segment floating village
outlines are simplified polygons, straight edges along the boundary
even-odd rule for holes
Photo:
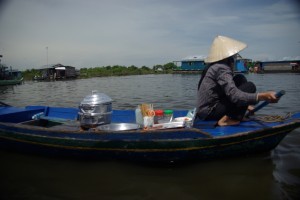
[[[268,115],[264,118],[241,121],[238,125],[216,126],[217,120],[202,120],[198,118],[196,107],[188,110],[154,109],[153,104],[141,103],[134,109],[113,110],[113,100],[105,94],[94,89],[90,95],[85,96],[78,107],[59,107],[48,105],[28,105],[24,107],[16,107],[0,101],[0,138],[1,148],[11,151],[16,151],[45,156],[65,157],[78,159],[93,159],[104,160],[108,159],[129,161],[145,163],[158,163],[171,164],[237,156],[241,156],[270,151],[275,148],[286,135],[300,126],[300,112],[269,120],[274,115]],[[299,72],[299,61],[254,62],[239,56],[235,64],[234,73],[294,73]],[[73,79],[81,76],[74,66],[57,65],[48,65],[37,70],[40,74],[33,77],[33,81],[47,81]],[[201,73],[206,65],[203,58],[193,57],[173,62],[171,73]],[[19,84],[23,79],[21,72],[5,65],[1,65],[1,85],[8,85]],[[246,116],[254,115],[255,112],[268,105],[269,101],[262,101]],[[279,98],[285,94],[284,90],[275,94]],[[164,70],[157,67],[156,70]]]
[[[293,60],[271,61],[253,61],[250,59],[246,59],[239,56],[236,61],[234,71],[236,73],[299,73],[300,71],[299,67],[300,63],[300,60]],[[59,64],[45,65],[40,67],[36,69],[37,74],[33,76],[31,80],[36,81],[47,81],[56,80],[75,79],[81,76],[80,71],[73,66],[68,66],[57,63]],[[172,61],[172,66],[171,73],[178,74],[186,74],[201,73],[204,69],[206,65],[203,56],[190,56],[185,58],[178,61]],[[1,62],[2,55],[0,55],[0,86],[21,84],[24,80],[22,74],[22,72],[10,66],[9,67]],[[157,72],[161,72],[165,71],[161,65],[154,70]]]
[[[300,64],[300,60],[295,60],[273,61],[253,61],[250,59],[245,59],[238,55],[238,59],[236,61],[234,71],[236,73],[289,73],[300,72],[299,66]],[[206,65],[202,56],[193,56],[185,58],[179,61],[173,61],[177,67],[174,71],[174,73],[195,73],[203,71]]]

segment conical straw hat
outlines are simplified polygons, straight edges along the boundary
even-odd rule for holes
[[[240,52],[242,50],[248,46],[244,43],[237,40],[235,40],[231,38],[223,36],[217,36],[214,40],[210,49],[209,55],[208,56],[205,60],[206,63],[210,63],[219,61],[229,57]]]

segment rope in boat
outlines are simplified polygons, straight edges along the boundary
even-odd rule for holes
[[[291,118],[292,114],[290,111],[289,114],[288,112],[285,116],[275,115],[270,115],[256,116],[255,115],[254,120],[257,120],[265,122],[282,122],[290,118]]]

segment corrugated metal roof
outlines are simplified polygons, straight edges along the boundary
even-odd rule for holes
[[[39,68],[40,70],[45,69],[49,69],[61,67],[66,67],[64,68],[69,67],[76,68],[72,66],[66,66],[59,63],[58,63],[56,64],[43,65],[43,66]]]
[[[39,69],[44,69],[55,68],[57,65],[57,68],[59,64],[59,66],[63,66],[63,65],[58,63],[56,64],[50,64],[41,66]]]
[[[182,59],[182,61],[204,61],[205,57],[206,56],[200,55],[196,55],[192,56],[188,56]]]

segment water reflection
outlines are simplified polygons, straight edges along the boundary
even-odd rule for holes
[[[10,93],[8,92],[14,93],[14,87],[16,86],[10,85],[6,86],[0,86],[0,94],[1,94]]]
[[[190,199],[295,199],[300,196],[300,129],[294,131],[285,138],[276,149],[269,153],[246,157],[196,163],[178,167],[164,168],[119,162],[84,162],[69,160],[52,159],[11,153],[0,151],[1,162],[0,175],[2,183],[6,183],[1,190],[3,199],[19,198],[24,199],[79,199],[83,198],[95,199],[101,197],[101,199]],[[189,109],[195,107],[196,95],[196,90],[200,75],[147,75],[143,76],[113,77],[83,79],[68,81],[40,82],[26,82],[22,86],[0,87],[0,101],[17,106],[42,105],[77,107],[84,97],[94,90],[105,93],[113,99],[113,109],[132,109],[142,103],[153,103],[156,108]],[[278,104],[269,105],[260,112],[270,114],[284,114],[288,112],[300,111],[300,92],[299,75],[293,74],[250,74],[246,77],[256,83],[258,91],[269,90],[286,90],[286,94]]]
[[[103,162],[85,162],[79,161],[54,159],[9,153],[0,152],[1,158],[7,162],[2,164],[0,174],[4,183],[10,183],[2,186],[3,191],[0,196],[9,199],[19,198],[24,199],[84,199],[82,198],[94,199],[179,199],[281,199],[278,187],[273,181],[272,174],[274,167],[270,158],[269,154],[251,157],[229,159],[218,161],[211,161],[174,167],[159,167],[120,162],[107,161]]]
[[[276,149],[272,151],[272,158],[275,168],[273,171],[273,175],[276,181],[279,183],[281,191],[285,199],[297,199],[300,195],[300,161],[299,157],[300,153],[300,136],[299,138],[300,130],[298,129],[292,132],[292,134],[288,135],[285,139]]]

